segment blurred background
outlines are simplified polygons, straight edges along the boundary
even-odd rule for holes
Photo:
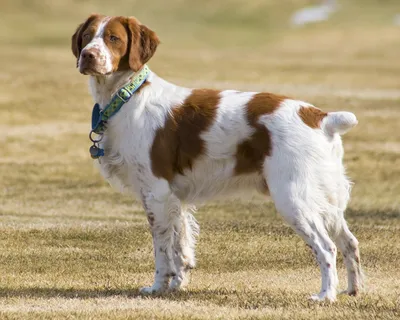
[[[70,37],[76,25],[85,19],[89,13],[97,12],[109,15],[133,15],[156,31],[163,42],[152,64],[156,71],[166,77],[186,80],[252,82],[265,86],[279,84],[303,85],[307,83],[345,88],[395,88],[397,84],[394,78],[399,48],[399,29],[395,24],[396,14],[400,14],[400,2],[395,0],[248,0],[195,1],[186,0],[152,0],[146,1],[120,0],[116,2],[105,0],[90,1],[76,0],[65,1],[35,0],[1,0],[1,36],[4,55],[17,46],[22,50],[42,50],[49,49],[67,54]],[[307,17],[328,17],[326,21],[296,27],[293,22],[307,21]],[[61,67],[57,62],[61,59],[60,54],[47,61],[47,67]],[[313,7],[308,15],[301,9]]]

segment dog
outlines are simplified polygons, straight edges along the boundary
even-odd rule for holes
[[[336,265],[337,247],[342,252],[348,275],[348,287],[345,293],[352,295],[358,294],[363,285],[358,242],[347,226],[344,214],[350,195],[351,184],[347,177],[342,163],[343,151],[341,136],[357,124],[356,116],[349,112],[324,112],[308,103],[271,93],[205,89],[190,89],[174,85],[164,80],[151,71],[146,64],[154,54],[159,43],[157,34],[133,17],[111,17],[93,14],[78,27],[72,38],[72,51],[76,58],[80,73],[88,75],[91,93],[96,103],[93,110],[90,153],[104,178],[113,186],[140,199],[147,216],[153,239],[155,259],[155,276],[153,285],[141,289],[141,293],[150,294],[181,289],[187,285],[189,272],[195,265],[194,251],[199,227],[187,205],[205,202],[219,195],[255,190],[266,196],[270,195],[279,213],[312,250],[320,267],[322,278],[321,292],[310,297],[318,301],[336,299],[338,282]]]

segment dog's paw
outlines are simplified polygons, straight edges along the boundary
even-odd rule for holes
[[[156,284],[152,285],[154,286],[147,287],[143,287],[139,290],[140,294],[144,295],[148,295],[159,294],[165,292],[167,288],[164,286]]]
[[[311,300],[313,301],[320,302],[325,301],[332,302],[336,301],[336,294],[333,292],[328,291],[324,291],[317,294],[315,294],[310,297]]]
[[[181,289],[182,287],[182,281],[181,281],[178,279],[174,279],[170,282],[169,289],[169,290],[173,291],[177,291]]]
[[[354,296],[358,296],[359,292],[358,290],[352,290],[346,289],[348,290],[344,290],[340,292],[339,291],[339,295],[345,295]]]
[[[169,290],[173,291],[177,291],[185,289],[189,283],[188,275],[185,275],[182,280],[182,277],[175,276],[171,281],[169,286]]]

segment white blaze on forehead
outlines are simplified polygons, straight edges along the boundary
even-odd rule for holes
[[[112,72],[112,57],[111,53],[109,49],[106,45],[103,38],[106,27],[108,23],[111,19],[111,17],[104,17],[97,29],[95,34],[92,40],[83,48],[82,52],[85,50],[89,50],[94,49],[98,54],[96,58],[97,59],[96,63],[100,72],[104,73],[108,73]]]
[[[94,37],[94,38],[98,37],[102,37],[104,33],[105,28],[107,24],[111,19],[111,17],[105,17],[99,26]]]

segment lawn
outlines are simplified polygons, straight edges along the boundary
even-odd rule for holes
[[[327,22],[301,28],[292,28],[288,23],[292,11],[313,2],[304,0],[219,0],[79,1],[1,0],[0,8],[0,186],[0,319],[7,319],[281,319],[400,319],[400,28],[392,25],[393,15],[400,12],[400,1],[357,0],[342,1],[341,9]],[[163,41],[150,65],[151,69],[169,81],[186,86],[276,92],[306,100],[327,111],[346,110],[355,112],[360,124],[344,137],[345,161],[349,175],[355,183],[347,215],[351,229],[360,241],[361,258],[367,281],[365,292],[359,297],[340,296],[335,304],[312,303],[307,297],[319,290],[320,280],[319,268],[305,244],[281,219],[270,200],[257,196],[247,201],[236,199],[210,203],[200,208],[196,216],[202,226],[197,251],[198,266],[192,273],[192,281],[187,291],[155,297],[140,297],[138,288],[151,283],[153,275],[153,257],[150,232],[141,206],[128,196],[116,193],[101,178],[88,154],[90,118],[93,102],[88,92],[87,78],[78,73],[70,47],[70,38],[77,25],[93,11],[113,15],[134,15],[157,32]],[[346,289],[345,270],[339,255],[340,289]]]

